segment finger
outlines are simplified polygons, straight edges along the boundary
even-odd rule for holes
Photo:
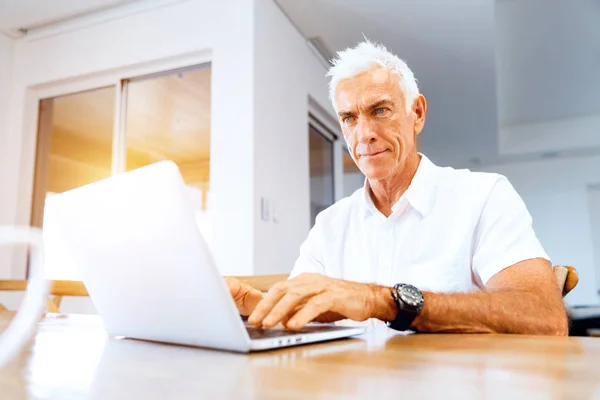
[[[249,315],[256,306],[262,297],[262,293],[248,284],[235,278],[230,277],[226,277],[225,280],[231,295],[235,302],[240,314],[245,316]]]
[[[245,293],[243,289],[243,283],[237,279],[229,277],[225,277],[225,281],[229,289],[231,295],[234,299],[235,300],[242,298]]]
[[[298,305],[306,299],[311,294],[307,293],[303,295],[297,292],[288,292],[279,300],[265,317],[262,323],[263,327],[270,328],[276,325],[283,320],[283,318],[292,313]]]
[[[242,299],[242,306],[240,310],[244,316],[251,314],[258,304],[262,299],[262,292],[256,289],[252,288],[247,291],[244,295]]]
[[[264,298],[260,301],[248,318],[248,322],[253,325],[257,327],[261,327],[264,318],[273,308],[287,292],[287,286],[285,282],[279,282],[274,285]]]
[[[297,305],[293,310],[283,317],[281,319],[281,321],[280,321],[283,326],[287,326],[289,319],[302,308],[303,304],[299,305]]]
[[[331,309],[333,303],[330,294],[321,294],[312,298],[295,314],[288,320],[286,327],[295,330],[300,329],[320,315],[325,313]]]

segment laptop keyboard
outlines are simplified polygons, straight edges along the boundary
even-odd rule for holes
[[[344,327],[326,326],[314,326],[306,327],[300,330],[270,329],[266,329],[256,328],[249,326],[245,326],[251,339],[260,339],[281,337],[288,336],[293,336],[301,334],[307,334],[323,332],[328,332],[346,329]]]

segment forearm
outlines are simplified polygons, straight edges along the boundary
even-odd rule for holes
[[[475,293],[456,293],[448,294],[427,292],[423,293],[425,299],[423,309],[410,327],[423,332],[498,333],[508,333],[542,335],[568,335],[568,321],[564,305],[551,294],[547,295],[525,291],[508,291],[485,292]],[[393,320],[398,312],[390,288],[372,285],[372,289],[374,294],[372,306],[372,317],[385,321]]]
[[[423,293],[425,299],[423,309],[412,324],[413,328],[423,332],[453,332],[476,333],[510,333],[544,335],[566,335],[568,331],[568,322],[564,305],[551,296],[525,291],[498,291],[494,292],[444,294],[427,292]]]

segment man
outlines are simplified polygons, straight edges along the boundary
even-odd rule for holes
[[[383,47],[366,41],[339,53],[330,70],[330,95],[352,158],[366,177],[365,187],[320,213],[304,244],[289,280],[278,284],[263,298],[260,292],[234,279],[226,280],[242,315],[248,315],[251,324],[268,328],[281,323],[289,329],[298,329],[312,321],[330,322],[345,319],[360,321],[375,318],[385,322],[393,329],[429,332],[474,332],[564,335],[568,333],[567,317],[549,260],[533,231],[531,217],[521,199],[504,176],[438,167],[417,151],[416,139],[425,125],[427,104],[408,65]]]

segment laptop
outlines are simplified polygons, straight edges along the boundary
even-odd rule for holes
[[[226,284],[215,265],[208,247],[198,228],[190,195],[177,166],[168,160],[153,164],[47,198],[44,220],[47,228],[51,229],[64,251],[78,268],[90,296],[109,333],[114,336],[242,352],[264,350],[344,338],[364,333],[364,328],[316,324],[310,324],[300,331],[290,331],[282,329],[257,329],[247,325],[240,316]]]

